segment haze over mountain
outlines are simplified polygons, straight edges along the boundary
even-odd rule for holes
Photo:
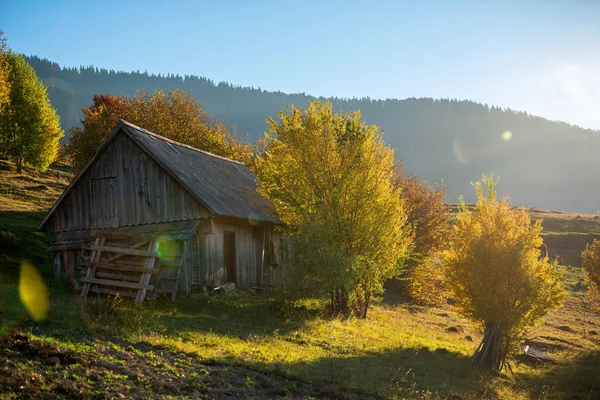
[[[463,193],[468,201],[473,199],[471,181],[479,180],[481,174],[491,172],[501,177],[501,188],[506,188],[516,205],[583,212],[597,212],[600,208],[600,187],[597,175],[600,170],[600,132],[529,115],[529,114],[463,100],[421,98],[374,100],[368,98],[354,99],[330,98],[335,107],[348,111],[360,109],[363,117],[368,123],[378,125],[385,133],[384,138],[396,151],[408,170],[431,182],[443,182],[446,186],[449,201],[455,201]],[[289,94],[214,82],[207,78],[192,76],[162,75],[134,72],[116,72],[94,67],[74,68],[62,68],[57,64],[34,56],[27,58],[40,77],[48,84],[51,101],[58,111],[65,131],[79,123],[81,109],[90,105],[94,93],[131,95],[137,90],[150,92],[160,89],[167,91],[176,88],[191,91],[198,97],[208,113],[233,126],[250,141],[255,141],[266,129],[265,118],[276,116],[278,110],[290,104],[303,107],[311,97],[307,94]]]

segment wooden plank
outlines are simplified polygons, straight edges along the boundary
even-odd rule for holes
[[[55,251],[53,255],[53,265],[54,279],[61,279],[63,276],[63,270],[61,266],[60,253],[61,252]]]
[[[141,240],[150,241],[155,240],[156,236],[151,235],[133,234],[111,230],[91,230],[91,236],[104,237],[108,239],[125,240],[129,239],[137,241],[143,241]]]
[[[111,295],[118,295],[124,297],[135,297],[137,293],[135,292],[128,291],[124,290],[116,290],[105,288],[98,287],[94,287],[89,290],[95,293]]]
[[[117,263],[95,262],[87,262],[82,265],[89,265],[94,264],[98,268],[110,270],[115,270],[127,272],[138,272],[155,274],[158,271],[154,268],[150,268],[131,266],[125,264]]]
[[[99,271],[96,272],[96,277],[98,278],[115,280],[119,280],[133,282],[138,282],[139,280],[139,276],[130,275],[126,275],[117,273],[111,273]]]
[[[140,283],[127,282],[117,281],[107,279],[91,278],[83,277],[80,282],[89,283],[93,283],[108,286],[122,287],[135,289],[148,290],[153,290],[153,285],[144,284]]]
[[[92,261],[96,262],[100,259],[102,251],[101,249],[92,250],[91,259]],[[88,279],[93,277],[95,273],[95,266],[87,266],[86,271],[84,278],[88,278]],[[90,287],[89,283],[82,285],[81,297],[87,297]],[[95,247],[101,247],[105,242],[106,238],[96,238],[95,243]]]
[[[145,298],[146,294],[146,289],[141,289],[138,293],[134,301],[138,304],[142,304]],[[157,254],[159,243],[155,241],[148,244],[148,249],[147,253]],[[140,282],[141,285],[148,285],[151,278],[151,274],[147,273],[143,273]],[[145,261],[145,267],[152,269],[154,265],[156,258],[152,257],[146,257]],[[152,288],[147,289],[152,291]]]
[[[130,246],[129,247],[129,248],[134,249],[138,249],[148,242],[149,241],[155,239],[148,239],[150,240],[145,240],[139,241],[136,243]],[[117,254],[110,257],[109,256],[108,262],[111,262],[120,258],[124,255],[122,254]]]
[[[125,259],[119,259],[119,261],[117,264],[125,266],[129,266],[142,267],[144,266],[144,263],[141,261],[137,261]],[[99,260],[99,262],[107,262],[107,259],[101,259],[103,260]]]
[[[101,251],[105,252],[123,254],[136,256],[156,258],[159,258],[159,254],[155,251],[140,250],[136,249],[126,248],[121,248],[110,246],[103,246],[93,245],[86,249],[94,251]]]

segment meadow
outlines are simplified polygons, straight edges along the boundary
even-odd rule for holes
[[[370,312],[368,319],[324,317],[320,301],[306,300],[284,308],[272,297],[240,290],[228,295],[206,296],[199,292],[172,302],[166,300],[148,301],[141,308],[122,298],[81,298],[64,283],[50,279],[50,257],[46,250],[48,236],[33,230],[46,211],[68,183],[70,174],[55,169],[43,174],[14,174],[6,167],[0,171],[0,332],[0,398],[60,397],[67,398],[215,398],[234,397],[257,398],[451,398],[455,399],[506,398],[526,399],[593,398],[600,396],[600,315],[591,308],[589,293],[585,290],[579,256],[586,242],[600,234],[600,222],[596,216],[532,209],[531,216],[544,219],[544,235],[551,255],[559,257],[569,295],[563,307],[549,314],[543,322],[529,331],[522,345],[529,345],[556,359],[554,363],[534,364],[518,353],[511,360],[512,371],[488,373],[472,368],[470,358],[482,335],[479,327],[460,316],[452,304],[429,307],[418,306],[391,289]],[[21,259],[29,259],[47,278],[51,305],[46,321],[33,322],[21,303],[18,290],[18,271]]]

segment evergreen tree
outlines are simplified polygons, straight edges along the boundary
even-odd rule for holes
[[[23,56],[9,52],[5,55],[10,67],[10,72],[8,81],[10,86],[9,103],[0,115],[0,154],[15,160],[17,171],[21,172],[24,165],[28,166],[37,170],[45,170],[53,162],[57,155],[59,138],[63,135],[58,116],[50,104],[45,85],[37,77],[32,67],[28,64]]]

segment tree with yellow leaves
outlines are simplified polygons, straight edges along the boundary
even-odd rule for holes
[[[585,249],[582,253],[582,265],[584,270],[587,283],[596,298],[596,300],[600,302],[600,241],[596,238],[591,244],[587,244]]]
[[[9,80],[10,72],[10,65],[7,59],[7,55],[9,51],[4,34],[2,30],[0,30],[0,113],[4,106],[8,104],[9,100],[10,90],[10,84]]]
[[[262,153],[257,162],[261,192],[273,201],[282,220],[293,232],[292,261],[287,273],[295,286],[303,286],[303,294],[316,293],[330,298],[332,313],[347,313],[353,310],[365,318],[373,296],[383,291],[383,283],[398,273],[412,246],[412,231],[407,223],[407,214],[398,188],[394,186],[395,171],[393,150],[385,144],[376,126],[369,126],[360,120],[360,113],[335,113],[329,101],[322,103],[315,101],[309,103],[306,110],[292,106],[285,111],[279,111],[278,120],[269,119]]]
[[[444,255],[447,282],[462,313],[468,317],[480,323],[485,332],[482,340],[473,357],[474,363],[488,369],[499,370],[505,365],[507,356],[523,333],[544,315],[561,305],[565,295],[560,283],[560,274],[557,268],[557,263],[541,257],[539,249],[542,243],[540,235],[542,229],[541,220],[532,224],[526,211],[513,208],[507,196],[498,201],[495,190],[498,180],[484,175],[482,181],[475,184],[478,201],[474,211],[470,212],[464,207],[458,215],[451,245]]]
[[[0,155],[14,160],[17,172],[21,173],[24,166],[43,171],[47,169],[56,158],[59,146],[59,140],[64,133],[60,126],[60,121],[48,98],[47,87],[37,76],[33,68],[28,64],[23,55],[10,52],[3,54],[10,71],[7,84],[3,89],[9,89],[7,102],[0,113]]]

